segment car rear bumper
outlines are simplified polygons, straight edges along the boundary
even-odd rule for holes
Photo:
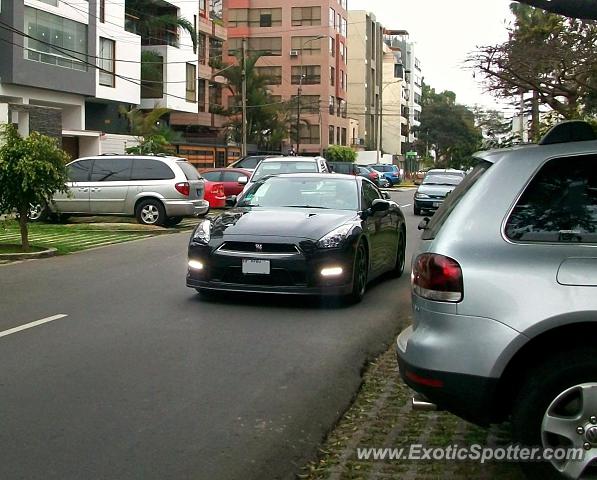
[[[209,203],[204,200],[167,200],[163,201],[167,216],[184,216],[182,217],[202,215],[206,213],[209,209]]]

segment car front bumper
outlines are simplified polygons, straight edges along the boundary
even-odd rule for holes
[[[191,288],[237,292],[266,293],[302,295],[335,296],[346,295],[352,292],[354,250],[351,245],[341,249],[319,250],[306,254],[299,249],[295,254],[283,255],[253,254],[249,252],[226,252],[209,246],[191,243],[189,247],[188,259],[200,261],[205,267],[201,270],[187,268],[186,285]],[[270,274],[242,274],[242,264],[244,259],[269,260]],[[335,277],[323,277],[320,269],[341,266],[342,274]]]
[[[413,300],[414,308],[414,325],[404,330],[397,338],[396,351],[401,376],[409,386],[426,397],[441,408],[448,410],[474,423],[485,425],[500,416],[501,410],[495,395],[500,375],[510,354],[517,350],[524,342],[520,334],[502,323],[486,318],[461,315],[452,312],[433,310],[427,307],[435,302],[424,301],[415,296]]]
[[[436,210],[440,207],[444,200],[444,199],[422,199],[414,198],[414,208],[427,211],[432,211]]]
[[[202,215],[208,212],[210,203],[205,200],[164,200],[164,206],[166,211],[166,215],[170,217],[177,217],[179,216],[186,217]]]

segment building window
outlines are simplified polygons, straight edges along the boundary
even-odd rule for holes
[[[336,42],[334,38],[330,36],[329,41],[330,39],[329,43],[330,55],[333,57],[335,57],[336,47]]]
[[[281,37],[256,37],[252,38],[249,38],[247,50],[249,54],[260,53],[265,56],[281,56],[282,52],[282,41]],[[228,40],[229,50],[228,52],[230,56],[233,56],[241,50],[242,46],[242,38],[233,38]]]
[[[231,27],[247,26],[254,27],[264,27],[281,26],[282,22],[282,8],[254,8],[252,9],[230,9],[229,12],[228,25]]]
[[[105,23],[105,0],[99,0],[99,20],[101,23]]]
[[[222,108],[222,99],[223,101],[222,92],[222,85],[217,83],[209,83],[209,113],[220,113]]]
[[[340,24],[339,26],[340,34],[346,38],[347,36],[347,20],[340,16],[339,18]]]
[[[345,100],[339,99],[338,100],[338,115],[342,117],[342,118],[346,118],[347,116],[347,103]]]
[[[342,128],[341,133],[341,145],[346,146],[347,144],[347,130],[346,128]]]
[[[331,86],[335,86],[335,83],[336,71],[334,67],[330,67],[330,84]]]
[[[340,143],[340,138],[341,132],[340,134],[341,130],[340,127],[337,127],[336,132],[336,141],[339,145]]]
[[[87,34],[87,25],[29,7],[25,7],[24,22],[27,35],[24,39],[24,57],[30,60],[76,70],[87,71],[87,55],[88,51]]]
[[[346,89],[345,80],[345,75],[344,71],[341,71],[339,76],[340,80],[340,84],[341,90],[345,90]]]
[[[207,37],[206,35],[201,33],[198,37],[198,59],[200,64],[205,65],[207,61]]]
[[[335,98],[334,96],[330,96],[329,99],[329,113],[332,115],[336,114],[335,113]]]
[[[330,125],[328,129],[328,141],[329,145],[333,145],[334,143],[334,137],[335,127],[332,125]]]
[[[196,103],[196,99],[197,87],[196,89],[197,82],[196,65],[188,63],[186,65],[186,101]]]
[[[206,93],[207,89],[206,85],[206,81],[202,79],[201,78],[198,82],[198,111],[201,112],[205,112],[206,110],[205,106],[206,100]]]
[[[223,46],[223,41],[216,38],[210,37],[209,40],[209,65],[213,68],[222,68]]]
[[[272,85],[280,85],[282,82],[282,66],[265,66],[263,67],[256,67],[256,70],[259,76],[265,77],[267,81],[267,84]]]
[[[329,27],[334,28],[335,28],[336,14],[335,10],[334,9],[330,7],[329,10]]]
[[[206,4],[206,0],[199,0],[199,12],[201,16],[206,17],[207,17],[207,11]]]
[[[151,69],[142,70],[141,81],[141,98],[162,98],[164,93],[163,90],[163,57],[159,56],[154,61],[158,63],[153,63]]]
[[[300,127],[300,138],[301,144],[320,144],[320,134],[319,129],[320,129],[319,125],[312,125],[302,124]]]
[[[307,114],[315,114],[319,113],[319,105],[320,99],[319,95],[301,95],[301,99],[300,103],[301,107],[301,112]],[[293,95],[291,98],[291,104],[295,109],[297,105],[297,96]]]
[[[292,37],[291,42],[291,46],[292,50],[297,50],[303,55],[316,55],[321,53],[321,38],[310,36],[299,36],[297,37]]]
[[[302,66],[302,84],[306,85],[321,84],[321,66],[317,65],[309,65],[305,66]],[[292,76],[291,80],[292,84],[296,85],[300,83],[301,71],[301,66],[293,66],[291,73]]]
[[[291,15],[292,15],[292,26],[321,26],[321,6],[313,6],[311,7],[293,7]]]
[[[99,43],[99,85],[110,87],[115,87],[115,41],[101,37],[100,36]]]

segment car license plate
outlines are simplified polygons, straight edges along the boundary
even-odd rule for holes
[[[242,274],[270,274],[270,260],[246,259],[242,259]]]
[[[439,207],[441,204],[441,202],[434,202],[433,205],[433,207]]]

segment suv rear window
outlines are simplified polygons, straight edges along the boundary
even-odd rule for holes
[[[597,243],[597,155],[583,156],[552,159],[545,164],[529,184],[513,210],[506,224],[505,233],[508,238],[515,241],[560,243]]]
[[[484,160],[478,163],[469,175],[466,176],[462,181],[446,198],[446,199],[434,215],[427,226],[422,235],[422,240],[429,240],[434,239],[437,234],[454,209],[465,195],[470,189],[492,165],[492,163]]]
[[[185,161],[178,161],[177,160],[176,165],[180,167],[183,172],[188,180],[192,181],[193,180],[198,180],[201,178],[197,170],[194,166],[189,163]]]

